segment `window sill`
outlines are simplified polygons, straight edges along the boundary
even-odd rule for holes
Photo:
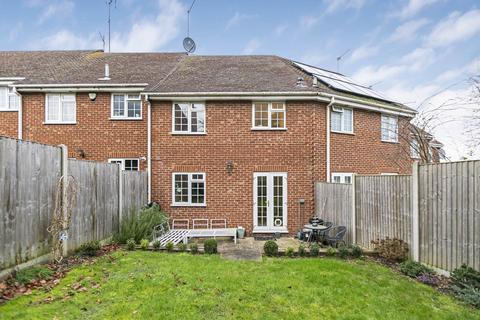
[[[339,131],[331,130],[332,133],[341,134],[351,135],[355,135],[355,133],[353,132]]]
[[[187,204],[177,203],[174,203],[170,204],[170,207],[187,207],[200,208],[204,208],[208,205],[204,204]]]
[[[136,118],[123,118],[117,117],[119,118],[114,117],[110,117],[109,120],[113,120],[113,121],[117,120],[124,121],[139,121],[144,119],[142,117]]]
[[[194,135],[192,136],[199,135],[207,135],[207,133],[205,132],[197,132],[199,133],[195,132],[170,132],[171,135],[187,135],[185,136]]]
[[[288,233],[288,229],[285,227],[277,228],[279,229],[270,228],[254,227],[253,231],[252,232],[253,234],[270,233]]]
[[[385,140],[381,140],[381,142],[386,143],[395,144],[399,144],[399,142],[397,141],[391,141]]]
[[[76,122],[43,122],[44,125],[75,125],[78,123]]]
[[[251,130],[254,131],[287,131],[287,128],[264,128],[256,127],[252,127]]]
[[[0,109],[0,112],[17,112],[20,110],[16,109]]]

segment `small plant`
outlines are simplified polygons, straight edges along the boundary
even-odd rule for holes
[[[50,269],[44,266],[34,266],[32,267],[27,268],[17,271],[15,274],[15,281],[24,284],[30,283],[32,280],[39,279],[45,279],[49,278],[53,275],[53,271]]]
[[[363,256],[363,251],[361,247],[357,245],[352,245],[351,248],[351,253],[352,257],[357,258],[359,258]]]
[[[319,255],[320,250],[320,246],[316,243],[315,243],[311,245],[310,250],[310,255],[313,257],[315,257]]]
[[[154,249],[155,250],[159,250],[159,249],[161,246],[161,242],[159,240],[155,240],[152,245]]]
[[[440,282],[438,276],[434,274],[430,273],[425,273],[416,277],[417,280],[425,284],[433,286],[437,286],[439,283]]]
[[[272,240],[269,240],[265,242],[264,247],[264,253],[268,256],[276,256],[278,253],[278,246],[276,242]]]
[[[285,254],[286,256],[291,258],[294,257],[294,253],[295,253],[294,249],[292,247],[288,247],[286,250]]]
[[[165,247],[168,252],[172,252],[174,249],[174,244],[170,241],[166,243]]]
[[[136,249],[135,248],[136,243],[134,239],[132,238],[130,239],[128,239],[126,243],[127,249],[128,250],[132,251]]]
[[[432,274],[433,270],[425,266],[419,262],[408,260],[409,261],[402,262],[400,265],[400,271],[406,275],[413,278],[416,278],[423,274]]]
[[[146,239],[142,239],[140,243],[140,246],[142,250],[147,250],[149,245],[149,241]]]
[[[198,252],[198,245],[195,243],[191,243],[189,247],[190,248],[190,252],[193,254],[197,254]]]
[[[405,261],[408,257],[408,253],[409,251],[407,243],[400,239],[395,238],[391,239],[389,238],[385,238],[387,239],[371,241],[374,246],[374,249],[378,254],[381,257],[387,260],[398,262]]]
[[[326,251],[326,255],[332,257],[336,255],[337,254],[337,250],[334,248],[330,246],[331,247],[328,247]]]
[[[90,241],[83,244],[79,247],[76,251],[77,254],[83,256],[96,256],[97,252],[101,249],[101,246],[99,241],[93,240],[95,241]]]
[[[451,275],[453,282],[451,288],[453,294],[459,299],[477,308],[480,308],[480,272],[476,271],[472,268],[465,265],[462,266],[454,270]]]
[[[183,243],[179,243],[177,247],[180,252],[185,252],[187,249],[187,244]]]
[[[298,250],[298,252],[299,256],[304,257],[306,254],[306,249],[304,245],[302,244],[300,244]]]
[[[214,239],[206,239],[204,243],[204,249],[205,253],[209,254],[213,254],[217,253],[217,241]]]
[[[343,259],[346,259],[350,254],[350,249],[349,251],[348,247],[344,246],[340,246],[338,249],[338,256]]]

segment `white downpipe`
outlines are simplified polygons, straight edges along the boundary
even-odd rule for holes
[[[331,150],[330,146],[331,144],[330,140],[331,140],[330,119],[330,109],[332,105],[333,105],[335,101],[335,97],[333,96],[332,96],[329,104],[327,105],[326,110],[327,115],[326,118],[326,170],[326,176],[327,174],[326,181],[330,183],[331,177],[331,163],[330,156]]]
[[[23,105],[22,107],[23,102],[22,99],[22,95],[20,95],[17,91],[17,93],[19,96],[19,107],[17,117],[18,115],[18,139],[21,140],[23,139]]]
[[[152,165],[151,156],[151,150],[152,146],[151,135],[151,103],[148,98],[148,95],[146,95],[147,107],[147,161],[147,186],[148,194],[147,198],[149,204],[152,200],[152,174],[151,163]]]

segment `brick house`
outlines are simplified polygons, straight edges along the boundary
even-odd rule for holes
[[[125,170],[147,170],[149,174],[149,199],[158,202],[171,218],[226,218],[230,227],[243,226],[250,233],[294,233],[314,211],[314,181],[350,182],[352,174],[402,174],[411,172],[410,142],[399,138],[415,113],[411,108],[388,100],[368,88],[358,86],[342,75],[274,56],[191,56],[181,53],[105,53],[101,51],[47,51],[42,52],[0,52],[0,135],[52,144],[66,144],[71,157],[88,160],[107,161],[120,164]]]

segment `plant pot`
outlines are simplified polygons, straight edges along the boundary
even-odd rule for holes
[[[237,230],[237,236],[239,239],[243,239],[245,236],[245,229],[242,227],[238,227]]]

